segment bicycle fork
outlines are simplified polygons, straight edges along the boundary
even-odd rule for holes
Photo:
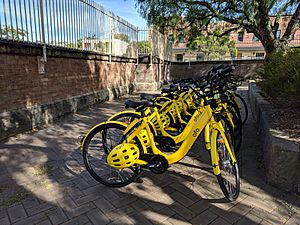
[[[211,161],[213,169],[214,175],[218,175],[220,174],[219,155],[218,156],[217,142],[218,142],[217,138],[218,133],[220,133],[225,145],[226,149],[226,150],[229,154],[233,165],[237,162],[231,150],[231,148],[223,129],[222,125],[220,124],[214,123],[216,124],[210,124],[206,125],[204,132],[205,132],[204,135],[206,148],[210,153],[211,157]]]

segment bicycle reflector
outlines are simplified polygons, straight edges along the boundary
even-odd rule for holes
[[[136,163],[136,161],[139,157],[139,149],[137,146],[137,145],[129,143],[123,143],[118,145],[114,148],[112,150],[108,155],[107,157],[107,161],[109,165],[115,168],[121,169],[125,168],[130,167]]]

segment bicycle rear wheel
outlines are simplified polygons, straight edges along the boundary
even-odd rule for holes
[[[218,182],[221,189],[226,198],[230,201],[234,201],[238,198],[240,190],[240,179],[238,167],[237,162],[233,163],[228,151],[225,145],[225,142],[222,137],[220,132],[218,130],[218,134],[216,136],[216,142],[218,158],[219,158],[219,163],[220,173],[217,177]],[[228,139],[227,139],[229,143],[232,152],[234,155],[234,144]],[[231,135],[225,133],[227,137]],[[225,132],[229,132],[227,131],[225,130]]]
[[[111,167],[107,162],[107,156],[112,149],[123,141],[123,133],[127,126],[121,124],[113,123],[108,123],[97,126],[90,131],[84,141],[83,146],[83,157],[85,166],[88,171],[93,178],[99,182],[107,186],[112,187],[120,187],[125,186],[129,184],[135,180],[140,172],[140,166],[133,166],[129,168],[125,168],[121,170],[116,168]],[[134,141],[140,148],[141,146],[138,139]]]
[[[240,149],[242,144],[242,126],[240,118],[237,115],[233,109],[234,108],[228,107],[228,112],[231,114],[234,125],[234,130],[233,128],[234,134],[234,148],[236,153],[239,152]]]
[[[240,107],[240,111],[242,122],[242,124],[243,126],[246,122],[248,118],[248,108],[246,102],[242,96],[238,94],[235,94],[239,102]]]

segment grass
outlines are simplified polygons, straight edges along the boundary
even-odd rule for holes
[[[38,176],[48,175],[47,174],[49,175],[51,172],[52,168],[51,166],[43,165],[41,166],[35,167],[33,173],[33,175]]]

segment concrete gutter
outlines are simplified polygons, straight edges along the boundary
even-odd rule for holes
[[[271,124],[272,107],[270,103],[265,100],[260,94],[260,90],[255,83],[249,83],[249,95],[250,105],[259,134],[260,139],[263,145],[263,154],[266,171],[267,182],[272,185],[289,192],[299,193],[300,189],[300,149],[298,145],[292,141],[288,140],[288,134],[271,128],[270,124]]]

